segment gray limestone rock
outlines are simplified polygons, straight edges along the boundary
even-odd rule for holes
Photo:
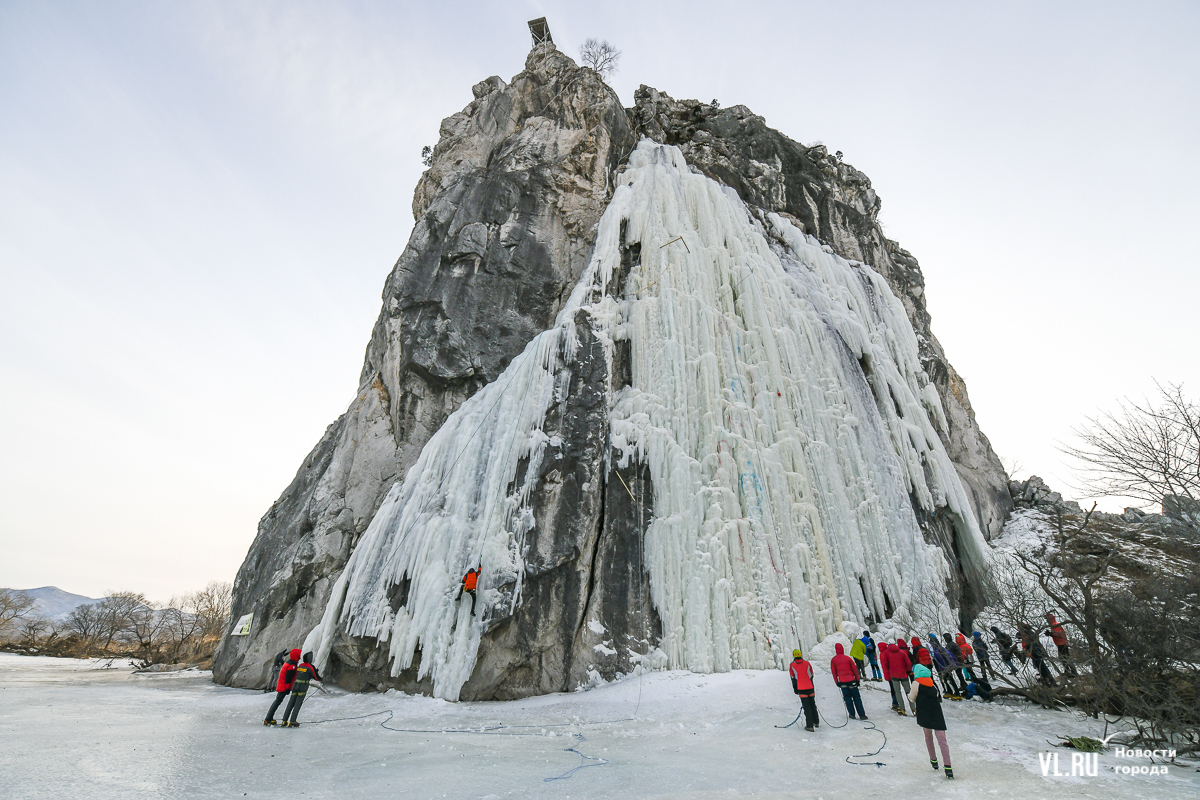
[[[383,307],[369,342],[356,400],[329,429],[265,517],[235,583],[233,617],[255,613],[251,636],[224,638],[214,664],[214,680],[241,687],[264,684],[274,652],[299,644],[319,620],[335,581],[390,486],[408,470],[432,435],[463,401],[497,377],[533,337],[549,326],[583,271],[618,171],[640,135],[679,146],[695,168],[734,189],[753,210],[784,214],[842,256],[867,263],[883,274],[903,301],[920,340],[924,367],[941,394],[948,428],[941,432],[987,535],[997,534],[1013,502],[1007,478],[975,422],[964,386],[931,333],[920,269],[911,255],[883,236],[877,221],[879,202],[867,177],[821,147],[808,148],[789,140],[743,106],[724,108],[671,98],[644,86],[628,111],[594,71],[578,67],[551,45],[538,45],[510,84],[494,76],[474,85],[472,103],[442,122],[440,139],[415,191],[413,235],[384,286]],[[555,441],[542,465],[532,505],[535,523],[526,540],[523,603],[499,603],[480,612],[485,629],[474,672],[461,691],[462,699],[510,698],[571,689],[595,678],[627,673],[662,637],[641,556],[653,498],[649,470],[636,463],[618,469],[610,452],[608,415],[613,395],[630,382],[627,343],[617,341],[607,357],[583,310],[576,320],[580,337],[568,392],[549,414],[544,429]],[[392,677],[384,646],[340,633],[334,639],[328,677],[346,688],[430,691],[428,681],[417,680],[419,663]],[[980,602],[957,561],[954,520],[940,512],[921,518],[927,538],[941,546],[952,566],[953,592],[967,614]],[[632,242],[606,291],[615,296],[641,255]],[[406,579],[388,589],[395,609],[407,602]]]
[[[348,411],[329,428],[283,494],[259,523],[258,534],[235,581],[233,617],[255,613],[252,636],[225,638],[214,662],[214,680],[231,685],[256,686],[266,682],[271,658],[283,645],[296,646],[319,620],[333,583],[392,483],[412,465],[428,439],[466,398],[494,379],[536,334],[548,327],[586,266],[595,228],[612,191],[611,175],[636,143],[620,100],[595,74],[547,45],[536,47],[510,85],[494,76],[473,87],[474,100],[460,113],[445,119],[430,169],[421,178],[414,197],[415,224],[410,240],[384,286],[383,308],[369,341],[357,397]]]

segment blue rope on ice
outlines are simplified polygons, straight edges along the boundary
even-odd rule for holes
[[[577,754],[583,759],[599,763],[585,763],[581,764],[561,775],[553,777],[544,778],[542,782],[551,782],[571,778],[575,773],[584,768],[602,766],[610,763],[608,759],[586,756],[573,746],[565,748],[565,752],[572,752]],[[581,743],[587,740],[582,734],[575,733],[573,734]]]

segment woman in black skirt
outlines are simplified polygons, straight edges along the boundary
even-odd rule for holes
[[[946,737],[946,725],[941,706],[941,698],[934,685],[930,668],[921,664],[914,668],[915,681],[909,693],[909,698],[914,704],[917,721],[923,730],[931,764],[934,770],[938,770],[938,762],[934,744],[935,734],[943,759],[946,778],[953,778],[949,749]]]

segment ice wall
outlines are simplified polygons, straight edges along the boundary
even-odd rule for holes
[[[945,559],[939,549],[924,542],[913,508],[949,507],[959,529],[960,556],[968,569],[980,570],[984,545],[959,479],[936,433],[945,422],[939,396],[920,367],[915,333],[886,282],[868,267],[839,258],[777,215],[755,221],[733,191],[689,170],[679,150],[644,140],[635,151],[601,220],[592,261],[552,329],[537,336],[499,378],[467,401],[432,438],[407,476],[393,487],[347,563],[320,624],[306,642],[324,663],[337,631],[387,642],[394,675],[410,667],[420,650],[420,676],[431,676],[435,695],[455,700],[474,666],[485,619],[521,603],[523,538],[535,523],[528,503],[547,438],[541,429],[548,408],[569,385],[578,324],[589,324],[605,346],[629,339],[633,384],[614,396],[610,425],[614,458],[647,463],[654,485],[653,517],[645,537],[644,565],[663,626],[662,651],[669,666],[705,671],[778,666],[797,644],[811,645],[843,625],[900,614],[918,596],[944,602]],[[480,600],[486,616],[471,618],[466,603],[454,602],[459,578],[471,565],[481,565]],[[642,257],[615,293],[605,293],[621,263],[622,247],[637,242]]]

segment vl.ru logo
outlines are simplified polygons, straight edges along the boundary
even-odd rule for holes
[[[1039,757],[1042,773],[1046,777],[1096,777],[1098,773],[1098,753],[1091,753],[1075,752],[1071,754],[1071,764],[1068,773],[1060,770],[1059,752],[1040,752]]]

